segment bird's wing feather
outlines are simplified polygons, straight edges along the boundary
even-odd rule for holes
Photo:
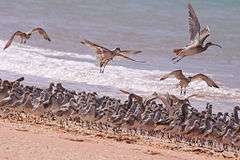
[[[161,101],[165,106],[166,108],[170,108],[171,107],[169,102],[168,101],[166,96],[160,95],[162,96],[157,96],[156,98],[160,100],[161,100]]]
[[[187,78],[183,75],[182,70],[176,70],[172,72],[163,76],[160,80],[164,80],[172,76],[174,76],[176,79],[181,80],[183,78]]]
[[[4,48],[4,50],[8,48],[11,44],[13,41],[15,37],[15,36],[19,36],[23,34],[24,34],[24,33],[20,31],[16,31],[11,37],[6,44]]]
[[[91,48],[95,49],[97,54],[99,54],[101,52],[107,52],[105,51],[110,52],[112,52],[110,50],[102,46],[96,44],[86,39],[84,39],[80,42],[83,44]]]
[[[189,24],[190,40],[193,41],[194,41],[197,35],[198,36],[200,33],[200,24],[197,17],[195,12],[191,4],[189,2],[188,6],[188,10],[189,16],[188,21],[189,19]]]
[[[145,63],[145,61],[139,61],[131,58],[125,55],[118,53],[117,52],[116,56],[122,57],[129,60],[136,62]]]
[[[137,102],[142,102],[143,101],[143,97],[133,93],[131,93],[127,91],[120,89],[120,90],[122,93],[130,95],[131,94],[135,100],[139,101]]]
[[[45,40],[51,41],[51,40],[48,35],[46,31],[43,29],[39,27],[38,28],[34,28],[31,32],[31,33],[36,32],[37,32],[41,35],[42,35]]]
[[[190,79],[192,80],[190,81],[201,80],[205,81],[208,85],[208,86],[218,88],[220,87],[211,79],[205,75],[203,74],[198,74],[194,76]]]
[[[146,105],[147,105],[154,100],[160,98],[158,96],[154,96],[152,97],[148,97],[144,100],[143,104]]]

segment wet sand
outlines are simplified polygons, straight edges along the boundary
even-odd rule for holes
[[[198,149],[174,149],[170,146],[174,144],[159,144],[157,145],[148,141],[144,141],[140,139],[137,141],[123,141],[114,139],[113,137],[109,136],[102,136],[105,134],[92,134],[86,131],[82,131],[78,133],[70,132],[55,127],[38,125],[29,125],[25,123],[14,123],[7,120],[0,120],[0,160],[39,160],[43,159],[60,160],[111,160],[156,160],[189,160],[187,159],[196,160],[203,160],[207,159],[212,160],[216,159],[217,160],[226,159],[220,154],[208,153]],[[227,157],[232,156],[226,154]]]

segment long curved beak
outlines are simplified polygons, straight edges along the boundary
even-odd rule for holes
[[[218,44],[212,43],[214,45],[220,48],[222,48],[222,46]]]

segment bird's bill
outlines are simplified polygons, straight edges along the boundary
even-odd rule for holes
[[[126,94],[130,94],[130,92],[120,89],[121,92]]]
[[[133,59],[125,55],[118,53],[117,56],[119,56],[129,60],[141,63],[147,63],[145,61],[141,61]]]
[[[220,48],[222,48],[222,46],[218,44],[214,43],[212,44]]]
[[[161,77],[160,80],[161,81],[165,80],[166,78],[165,77]]]

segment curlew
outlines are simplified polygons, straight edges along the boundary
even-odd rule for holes
[[[37,28],[32,29],[30,32],[28,32],[16,31],[11,37],[6,44],[3,50],[7,49],[12,43],[15,37],[20,37],[21,40],[20,43],[24,43],[25,44],[27,40],[31,37],[32,33],[37,32],[41,35],[42,35],[44,39],[49,41],[50,42],[51,40],[46,32],[46,31],[39,27]]]
[[[180,94],[186,94],[186,89],[190,82],[192,82],[196,80],[201,80],[206,82],[208,86],[218,88],[220,87],[211,79],[205,75],[200,73],[193,76],[185,77],[187,76],[183,75],[182,70],[176,70],[172,72],[163,76],[164,77],[160,78],[161,81],[166,79],[172,76],[173,76],[180,81],[178,85],[179,86],[181,87],[181,91]]]
[[[190,41],[190,42],[188,45],[182,48],[178,49],[174,49],[173,51],[176,55],[177,56],[171,59],[176,62],[174,62],[174,63],[178,62],[184,58],[184,57],[202,53],[208,49],[208,47],[212,46],[216,46],[222,48],[220,45],[210,42],[209,42],[204,45],[204,41],[210,36],[210,30],[208,26],[204,27],[201,31],[201,27],[197,17],[193,8],[191,4],[190,3],[188,4],[189,22]]]
[[[106,48],[96,44],[88,40],[84,39],[80,42],[83,44],[87,46],[96,50],[96,53],[97,59],[99,62],[100,69],[100,73],[104,73],[104,70],[106,66],[107,66],[109,62],[113,60],[113,58],[117,56],[120,57],[133,61],[138,62],[145,63],[142,61],[138,61],[127,56],[124,54],[134,54],[141,53],[141,51],[127,50],[122,50],[119,48],[115,48],[114,50],[110,50]]]

